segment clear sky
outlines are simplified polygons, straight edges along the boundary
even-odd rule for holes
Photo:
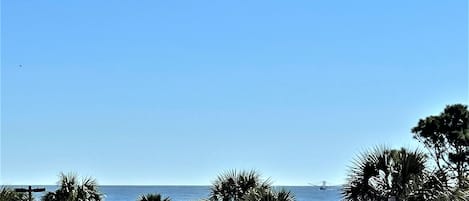
[[[343,184],[347,169],[355,155],[368,148],[383,144],[393,147],[416,147],[410,131],[420,118],[441,112],[446,104],[468,103],[468,1],[375,1],[277,1],[212,1],[204,0],[182,1],[37,1],[16,0],[1,2],[1,184],[55,184],[59,172],[74,172],[95,177],[102,184],[209,184],[220,172],[230,169],[257,169],[280,185],[305,185],[325,180],[332,184]]]

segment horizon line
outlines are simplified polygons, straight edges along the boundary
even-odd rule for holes
[[[126,186],[133,187],[152,186],[166,186],[191,187],[197,186],[204,187],[208,187],[213,185],[207,184],[98,184],[98,186]],[[0,184],[0,186],[58,186],[58,184]],[[278,187],[320,187],[320,185],[273,185],[271,186]],[[332,185],[324,185],[330,187],[342,186],[344,184],[336,184]]]

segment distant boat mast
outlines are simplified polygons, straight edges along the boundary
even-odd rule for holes
[[[322,181],[322,185],[321,186],[317,185],[316,185],[312,183],[307,183],[311,186],[314,187],[318,187],[319,186],[319,189],[322,190],[326,190],[327,189],[326,182],[327,181]]]
[[[324,181],[323,180],[322,185],[320,188],[320,190],[326,190],[326,181]]]

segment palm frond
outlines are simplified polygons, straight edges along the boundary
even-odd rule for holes
[[[238,200],[248,193],[251,189],[256,188],[269,189],[271,185],[270,179],[262,179],[260,174],[256,170],[245,171],[229,170],[217,176],[217,178],[212,184],[210,198],[210,200],[215,201],[221,200],[225,201],[232,200]]]
[[[144,195],[143,195],[138,198],[137,201],[170,201],[172,200],[168,197],[166,197],[162,199],[162,198],[161,194],[155,193],[157,194],[153,194],[152,193]]]
[[[348,201],[363,200],[386,200],[392,196],[400,200],[422,199],[427,200],[435,199],[440,196],[445,192],[442,185],[442,182],[436,183],[431,174],[426,168],[427,157],[421,150],[409,151],[406,149],[393,150],[383,146],[380,146],[360,155],[353,161],[353,165],[350,169],[346,184],[342,190],[343,199]],[[433,187],[439,187],[441,190],[437,190]]]

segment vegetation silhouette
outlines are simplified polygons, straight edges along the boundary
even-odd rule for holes
[[[3,186],[1,187],[0,188],[0,201],[28,201],[29,199],[27,194],[25,193],[15,192],[14,189],[12,189],[8,187]]]
[[[469,113],[467,105],[460,104],[449,105],[438,115],[429,116],[419,120],[417,125],[411,130],[414,137],[428,150],[428,154],[420,150],[392,149],[384,146],[376,147],[357,156],[349,170],[346,183],[342,189],[342,196],[344,201],[386,201],[390,200],[403,201],[469,201]],[[230,170],[219,175],[212,183],[208,200],[213,201],[294,201],[295,197],[291,192],[284,189],[278,190],[272,187],[271,179],[263,179],[256,170],[244,171]],[[79,181],[75,174],[67,174],[61,173],[58,185],[58,189],[52,192],[48,192],[42,197],[41,201],[103,201],[103,195],[99,190],[95,179],[89,177],[83,178]],[[23,201],[28,200],[28,194],[17,192],[7,187],[0,187],[0,201]],[[136,201],[172,201],[169,197],[163,198],[159,193],[153,194],[141,195]]]
[[[61,173],[60,178],[58,183],[59,187],[56,191],[47,193],[42,197],[42,201],[102,201],[103,199],[102,193],[99,191],[98,186],[96,180],[90,177],[81,178],[81,182],[78,181],[76,174],[69,173],[67,174]]]
[[[244,171],[230,170],[219,175],[216,180],[212,184],[211,191],[209,201],[237,201],[241,200],[254,201],[268,200],[273,201],[291,201],[295,200],[295,199],[292,193],[283,189],[277,192],[272,187],[272,182],[268,179],[262,179],[260,173],[254,170]]]
[[[443,112],[435,116],[430,116],[419,120],[418,125],[412,129],[415,138],[427,148],[431,157],[433,158],[437,168],[440,172],[448,176],[445,184],[448,186],[455,184],[457,189],[465,189],[469,188],[468,184],[469,170],[469,112],[466,105],[458,104],[453,105],[448,105]]]
[[[419,150],[410,151],[403,148],[399,150],[391,149],[383,146],[381,147],[376,147],[370,151],[362,154],[354,161],[349,173],[347,180],[342,192],[344,199],[348,201],[367,200],[387,201],[388,199],[393,197],[397,200],[437,200],[445,194],[445,191],[437,189],[443,189],[440,182],[426,169],[427,156]]]
[[[275,189],[255,188],[250,190],[249,190],[247,194],[243,196],[240,200],[245,201],[293,201],[295,200],[295,196],[289,191],[285,189],[281,189],[278,191],[273,190]]]
[[[168,197],[162,198],[161,194],[155,193],[157,194],[150,193],[148,194],[142,195],[136,200],[139,201],[170,201],[172,200]]]
[[[347,181],[342,190],[343,199],[347,201],[363,201],[367,200],[386,201],[392,199],[399,201],[437,200],[442,201],[464,201],[469,200],[469,187],[468,183],[469,171],[469,112],[465,104],[448,105],[440,115],[432,116],[419,120],[418,125],[412,129],[415,138],[425,146],[430,156],[418,150],[410,151],[405,149],[395,150],[384,147],[378,147],[361,155],[354,161],[349,173]],[[434,166],[427,163],[428,158],[432,159]]]

